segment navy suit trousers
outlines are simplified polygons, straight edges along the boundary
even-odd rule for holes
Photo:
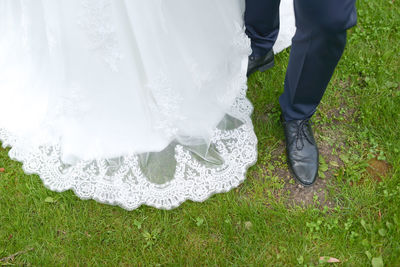
[[[297,30],[292,40],[292,46],[285,81],[284,91],[279,100],[285,120],[299,120],[311,117],[315,112],[337,65],[343,53],[346,43],[346,30],[355,25],[357,20],[355,0],[294,0],[294,4]],[[246,0],[246,9],[245,16],[246,32],[252,42],[253,54],[257,56],[265,55],[273,46],[279,33],[279,10],[280,0]]]

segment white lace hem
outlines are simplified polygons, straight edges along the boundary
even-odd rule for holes
[[[223,164],[218,167],[210,167],[203,164],[187,149],[179,144],[175,146],[175,154],[176,166],[174,179],[161,185],[152,183],[147,179],[141,170],[138,155],[129,155],[110,160],[104,159],[98,159],[91,161],[81,161],[72,166],[63,164],[60,159],[61,155],[59,145],[45,145],[38,148],[28,149],[20,138],[4,129],[0,129],[0,140],[4,147],[10,146],[9,157],[23,163],[23,169],[26,173],[39,175],[46,187],[53,191],[61,192],[72,189],[80,199],[93,199],[98,202],[113,205],[117,205],[127,210],[132,210],[144,205],[150,206],[161,209],[174,209],[187,200],[202,202],[217,193],[226,192],[239,186],[245,179],[247,169],[257,161],[257,141],[250,118],[253,108],[250,102],[246,97],[246,77],[240,77],[235,82],[241,91],[230,111],[229,114],[241,120],[243,124],[235,129],[227,130],[215,129],[212,140],[212,144],[216,149],[223,160]],[[247,61],[242,65],[247,67]]]

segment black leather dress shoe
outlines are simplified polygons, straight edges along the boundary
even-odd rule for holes
[[[257,57],[253,55],[249,56],[249,60],[247,73],[247,77],[248,77],[253,73],[257,71],[257,70],[263,72],[270,68],[274,66],[274,54],[272,48],[265,56]]]
[[[319,156],[318,148],[315,140],[309,119],[304,120],[282,121],[284,128],[286,140],[286,148],[288,164],[295,178],[304,186],[311,186],[316,180],[318,174]]]

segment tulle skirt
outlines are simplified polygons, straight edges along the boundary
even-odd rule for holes
[[[39,175],[48,189],[56,191],[73,190],[81,199],[90,199],[132,210],[143,204],[164,209],[174,208],[186,200],[203,201],[214,193],[225,192],[239,185],[245,178],[246,169],[257,160],[256,146],[257,141],[250,118],[252,107],[246,96],[246,81],[247,59],[250,52],[250,42],[244,32],[243,18],[244,0],[148,0],[144,1],[112,0],[0,0],[0,139],[4,146],[11,146],[10,157],[23,163],[25,172]],[[293,32],[293,9],[289,1],[282,9],[283,30],[277,43],[276,52],[288,46]]]

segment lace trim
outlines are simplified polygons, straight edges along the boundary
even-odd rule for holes
[[[4,129],[0,129],[0,139],[4,147],[11,146],[9,157],[23,163],[23,168],[26,173],[39,175],[45,186],[51,190],[59,192],[73,190],[80,199],[93,199],[99,202],[119,206],[128,210],[133,210],[142,205],[146,205],[163,209],[171,209],[177,207],[186,200],[201,202],[205,200],[215,193],[226,192],[240,185],[244,180],[247,169],[257,161],[257,140],[250,117],[253,110],[251,103],[246,97],[247,88],[245,75],[238,74],[238,78],[232,81],[231,91],[237,93],[236,99],[229,113],[244,122],[240,127],[230,130],[215,129],[211,142],[224,162],[218,167],[210,167],[200,162],[194,154],[186,147],[179,144],[175,146],[175,154],[176,166],[174,179],[164,184],[156,184],[149,181],[141,170],[138,155],[130,155],[114,159],[98,159],[90,161],[81,161],[74,165],[65,165],[61,160],[61,150],[59,145],[44,145],[40,147],[27,147],[23,140]],[[243,57],[241,73],[245,73],[247,66],[247,53]],[[161,104],[164,98],[160,95],[159,100]],[[170,105],[166,104],[165,109],[169,109]]]

